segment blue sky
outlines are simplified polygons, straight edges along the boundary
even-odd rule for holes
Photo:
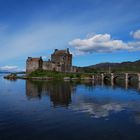
[[[140,1],[136,0],[68,0],[0,0],[0,57],[1,55],[0,64],[0,69],[9,68],[24,69],[25,67],[25,62],[28,56],[37,57],[41,56],[48,58],[55,48],[64,49],[69,47],[71,51],[74,55],[73,61],[73,65],[84,66],[90,65],[102,62],[111,62],[134,61],[140,59]]]

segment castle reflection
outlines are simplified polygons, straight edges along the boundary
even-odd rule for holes
[[[72,92],[76,91],[75,90],[74,85],[68,82],[62,82],[58,81],[60,82],[52,81],[31,81],[27,80],[26,83],[26,96],[29,98],[27,99],[36,98],[40,99],[42,96],[49,96],[55,108],[55,106],[57,106],[61,105],[62,106],[68,106],[71,102],[71,96]]]
[[[52,102],[54,107],[57,106],[69,106],[72,100],[71,97],[73,93],[76,93],[76,88],[78,85],[82,85],[82,84],[86,87],[90,89],[95,87],[96,85],[105,86],[109,86],[113,88],[115,88],[119,87],[127,89],[132,88],[139,90],[140,90],[140,83],[136,83],[132,82],[133,83],[127,83],[127,85],[126,86],[124,82],[113,83],[115,84],[111,85],[110,82],[104,82],[96,83],[93,81],[87,81],[81,82],[75,81],[71,82],[57,81],[33,81],[27,80],[26,83],[26,95],[28,98],[29,99],[38,98],[36,99],[41,99],[42,96],[49,96],[51,101]]]

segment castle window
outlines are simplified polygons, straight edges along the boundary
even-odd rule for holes
[[[62,56],[62,59],[65,60],[67,58],[64,56]]]

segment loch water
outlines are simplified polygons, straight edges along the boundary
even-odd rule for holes
[[[126,84],[122,82],[117,84],[111,85],[108,83],[94,83],[94,81],[81,81],[83,82],[75,81],[36,81],[22,80],[10,81],[3,78],[3,73],[0,76],[0,140],[140,140],[140,84],[137,82],[133,82],[126,86]]]

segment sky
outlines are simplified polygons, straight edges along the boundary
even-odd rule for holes
[[[21,70],[25,69],[25,63],[28,56],[34,57],[38,57],[42,56],[44,60],[49,59],[52,52],[56,49],[63,49],[70,48],[70,50],[73,55],[73,65],[80,66],[86,66],[104,62],[113,62],[134,61],[140,59],[140,0],[71,0],[0,0],[0,70],[10,69],[11,70]]]

